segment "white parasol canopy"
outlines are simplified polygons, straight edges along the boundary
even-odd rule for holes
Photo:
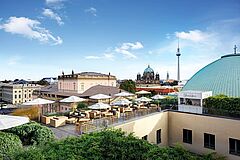
[[[144,90],[140,90],[142,91],[136,92],[136,94],[150,94],[152,93]]]
[[[123,92],[115,94],[116,97],[124,97],[133,96],[134,94],[126,92]]]
[[[76,96],[70,96],[70,97],[60,100],[60,102],[67,103],[69,103],[82,102],[87,100]]]
[[[91,109],[98,110],[111,108],[111,106],[107,104],[103,103],[99,102],[101,103],[97,103],[92,105],[87,108]]]
[[[126,99],[122,99],[117,101],[116,101],[111,104],[111,105],[118,106],[123,106],[131,104],[132,102]]]
[[[145,97],[142,97],[135,99],[135,101],[142,102],[148,102],[152,101],[152,99]]]
[[[47,100],[48,99],[36,98],[38,99],[34,99],[34,100],[23,103],[22,105],[39,105],[50,104],[55,103],[55,101]]]
[[[163,99],[167,98],[163,96],[158,94],[159,95],[156,95],[152,97],[151,98],[155,100]]]
[[[101,94],[96,94],[98,95],[94,95],[88,98],[93,99],[100,100],[103,99],[108,99],[112,97],[107,95]]]
[[[25,117],[17,116],[4,115],[0,115],[0,130],[2,130],[18,126],[29,122],[29,118]]]

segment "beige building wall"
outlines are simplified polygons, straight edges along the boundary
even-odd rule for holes
[[[222,155],[226,155],[229,160],[239,160],[240,156],[237,156],[229,154],[229,138],[234,138],[240,140],[240,120],[236,120],[223,118],[214,117],[187,113],[173,112],[169,112],[169,119],[168,123],[169,127],[169,146],[173,145],[177,143],[181,143],[184,147],[193,152],[202,154],[203,153],[216,152]],[[204,133],[207,133],[215,135],[215,150],[204,148]],[[192,130],[192,144],[182,143],[183,139],[183,129],[187,129]]]
[[[163,146],[167,146],[168,144],[168,112],[160,112],[162,113],[157,113],[153,115],[139,118],[140,119],[130,121],[121,125],[116,126],[115,128],[120,128],[127,133],[134,133],[134,135],[140,138],[141,138],[146,135],[148,136],[148,141],[151,143],[156,144],[156,134],[157,130],[161,129],[161,143],[158,145]]]
[[[240,156],[229,154],[229,138],[232,138],[240,140],[240,120],[229,119],[225,118],[216,117],[200,115],[188,113],[177,112],[169,111],[157,113],[153,115],[149,115],[145,117],[136,120],[132,120],[126,123],[119,125],[115,126],[115,128],[120,128],[127,133],[134,133],[137,137],[141,138],[146,135],[148,135],[148,141],[156,144],[156,131],[161,128],[161,142],[160,146],[173,146],[177,143],[181,144],[188,150],[192,152],[200,154],[207,153],[216,152],[221,155],[226,156],[230,160],[239,160]],[[215,135],[215,150],[204,148],[204,133],[207,133]],[[183,143],[183,129],[187,129],[192,130],[192,144]]]
[[[13,84],[12,84],[1,85],[2,95],[1,99],[6,102],[13,104],[20,104],[25,102],[30,101],[33,99],[33,92],[35,89],[39,89],[40,87],[39,85],[31,84],[25,85]]]
[[[96,85],[112,86],[116,87],[116,79],[110,78],[112,79],[104,78],[99,78],[90,77],[86,78],[81,78],[63,79],[59,79],[58,82],[58,90],[60,91],[69,92],[82,93],[88,89]]]

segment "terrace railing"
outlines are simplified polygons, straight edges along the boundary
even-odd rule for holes
[[[110,127],[110,126],[120,123],[118,124],[124,123],[129,120],[140,117],[150,114],[154,113],[159,112],[159,109],[155,108],[148,108],[144,109],[140,109],[130,112],[121,113],[120,117],[119,118],[115,116],[108,117],[104,117],[97,119],[92,119],[91,121],[82,123],[79,127],[80,127],[79,132],[79,134],[85,133],[89,133],[95,131]]]

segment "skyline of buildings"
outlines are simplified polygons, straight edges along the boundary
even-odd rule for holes
[[[59,75],[62,71],[71,72],[72,69],[79,72],[88,71],[94,71],[102,73],[106,73],[110,72],[120,79],[135,79],[135,75],[149,64],[164,78],[169,71],[170,75],[170,79],[176,79],[177,75],[177,67],[176,50],[179,37],[181,49],[181,79],[188,79],[201,68],[212,61],[218,59],[221,55],[232,53],[232,49],[235,43],[239,49],[239,43],[240,5],[238,0],[231,0],[227,1],[221,0],[217,2],[204,0],[195,4],[188,0],[180,1],[162,1],[146,0],[140,1],[134,0],[130,2],[125,0],[114,2],[102,0],[90,2],[91,1],[56,0],[50,4],[45,0],[36,2],[24,0],[20,3],[16,0],[2,0],[0,7],[0,35],[3,40],[0,47],[1,60],[0,58],[0,80],[21,78],[26,79],[37,80],[43,77],[50,77],[54,75]]]

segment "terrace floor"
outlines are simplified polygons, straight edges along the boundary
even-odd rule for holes
[[[83,133],[88,133],[100,130],[106,128],[112,127],[134,120],[147,116],[148,116],[159,113],[154,109],[150,109],[152,110],[148,110],[139,112],[123,114],[118,118],[109,117],[107,118],[94,119],[88,122],[83,124],[81,127],[80,132],[76,130],[76,125],[74,124],[66,124],[66,125],[55,128],[50,126],[48,126],[54,133],[56,138],[59,139],[71,136],[79,136]]]

